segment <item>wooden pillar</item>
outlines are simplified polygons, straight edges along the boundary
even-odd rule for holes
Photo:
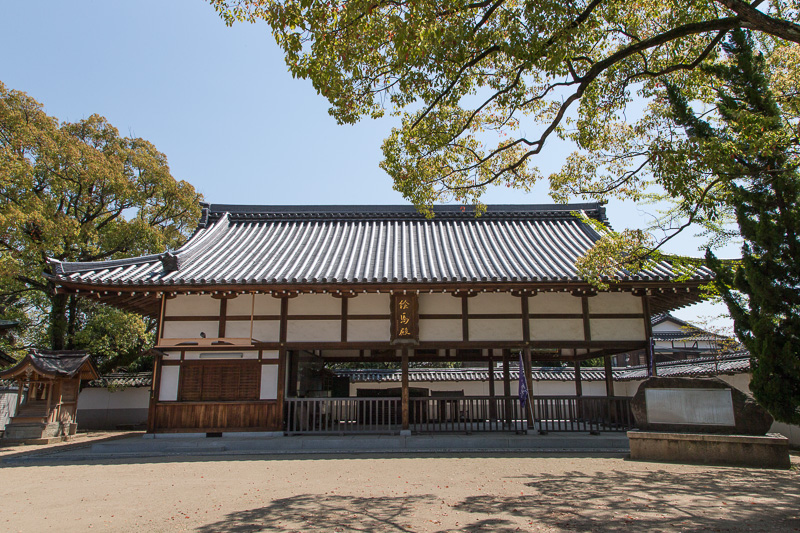
[[[491,421],[495,421],[497,418],[497,407],[495,401],[495,397],[496,395],[495,390],[494,365],[493,350],[490,348],[488,358],[489,380],[489,394],[490,398],[489,403],[489,417]]]
[[[528,423],[528,428],[534,428],[534,421],[532,415],[533,400],[532,373],[531,351],[530,346],[526,345],[523,352],[524,360],[524,377],[526,380],[528,391],[528,402],[530,406],[526,408],[526,415]],[[521,377],[522,379],[522,372]]]
[[[44,392],[46,396],[46,409],[48,423],[50,421],[51,413],[51,409],[52,401],[51,403],[52,391],[52,382],[45,383]]]
[[[502,351],[503,365],[503,380],[505,403],[505,422],[510,426],[512,422],[512,402],[511,397],[510,370],[510,363],[509,358],[510,352],[507,348]]]
[[[606,393],[608,397],[614,397],[614,386],[612,369],[611,358],[610,354],[609,355],[604,356],[605,380],[606,386]]]
[[[574,361],[575,385],[575,392],[576,396],[581,397],[582,395],[581,367],[580,361]]]
[[[285,347],[280,347],[279,352],[278,377],[277,390],[277,399],[279,411],[279,419],[278,428],[271,428],[270,431],[275,431],[281,428],[287,427],[285,418],[286,414],[285,404],[287,373],[287,351]],[[263,366],[259,366],[259,371],[263,370]]]
[[[150,433],[154,433],[156,429],[156,412],[158,407],[157,404],[159,400],[162,362],[162,358],[161,354],[157,352],[157,354],[154,358],[154,366],[151,391],[148,415],[147,432]]]
[[[653,338],[652,337],[652,329],[651,314],[648,295],[646,293],[642,295],[642,303],[647,344],[645,351],[646,362],[648,370],[647,375],[650,376],[657,376],[657,368],[655,359]]]
[[[402,393],[401,399],[402,419],[402,431],[409,431],[409,389],[408,391],[409,379],[408,372],[409,372],[408,349],[407,347],[403,347],[401,351]]]
[[[23,392],[24,388],[23,381],[21,380],[17,380],[18,388],[18,392],[17,403],[16,407],[15,414],[19,411],[19,408],[22,402]]]

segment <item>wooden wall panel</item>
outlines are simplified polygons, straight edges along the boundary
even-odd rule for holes
[[[154,428],[156,432],[182,432],[201,431],[205,432],[250,430],[255,431],[282,431],[282,417],[276,401],[264,402],[183,402],[159,403],[155,405],[154,422]]]

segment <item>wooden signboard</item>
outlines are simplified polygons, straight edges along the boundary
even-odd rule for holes
[[[416,343],[419,338],[419,328],[418,299],[416,294],[396,294],[392,296],[391,305],[391,319],[392,323],[391,334],[391,338],[392,342],[401,343],[405,342]]]

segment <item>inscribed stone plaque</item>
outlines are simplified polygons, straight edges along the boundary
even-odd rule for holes
[[[648,423],[668,424],[736,426],[734,414],[731,389],[669,388],[650,388],[645,391],[647,417]]]

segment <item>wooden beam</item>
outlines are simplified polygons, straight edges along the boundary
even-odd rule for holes
[[[575,392],[576,396],[582,396],[582,387],[581,372],[581,368],[580,361],[574,361],[575,385]]]
[[[489,416],[492,421],[497,420],[497,407],[495,401],[496,392],[495,394],[494,361],[493,352],[495,351],[490,348],[488,357],[489,381],[489,394],[490,398],[489,411]]]
[[[461,296],[462,304],[462,311],[461,315],[462,325],[462,340],[466,342],[469,341],[469,314],[468,297],[465,293],[465,295]]]
[[[523,379],[522,375],[524,370],[524,379],[526,379],[528,390],[528,402],[531,403],[534,393],[533,388],[532,373],[531,350],[529,346],[526,346],[523,351],[524,358],[523,369],[521,369],[521,374],[520,379]],[[525,415],[528,422],[528,428],[530,429],[534,428],[534,421],[531,415],[531,409],[528,408]]]
[[[606,393],[608,397],[614,397],[614,385],[611,360],[611,355],[605,355],[604,358],[605,380],[606,386]]]
[[[226,328],[227,312],[227,308],[228,298],[220,298],[219,322],[218,333],[218,338],[225,338]]]
[[[402,392],[401,402],[402,416],[402,427],[403,431],[409,431],[409,370],[408,347],[404,346],[401,351],[401,364],[402,378],[401,382]]]
[[[530,343],[530,324],[529,301],[529,297],[524,294],[520,298],[521,302],[522,324],[523,340],[526,344]]]
[[[280,321],[280,328],[279,339],[282,347],[287,341],[288,315],[289,300],[289,296],[282,296],[280,302],[281,300],[280,314],[281,312]]]
[[[589,305],[587,296],[581,296],[582,310],[583,319],[584,335],[584,340],[591,341],[591,327],[589,313]]]
[[[652,328],[650,304],[649,296],[644,292],[641,297],[644,316],[644,322],[646,342],[645,355],[648,370],[647,373],[648,376],[657,376],[657,368],[655,359],[653,338],[652,335]]]
[[[506,423],[510,427],[512,420],[512,402],[510,399],[511,394],[510,373],[510,350],[506,349],[502,349],[503,367],[503,377],[504,395],[506,398],[505,403]]]
[[[341,299],[341,342],[347,342],[348,332],[348,304],[349,298],[344,295]]]

